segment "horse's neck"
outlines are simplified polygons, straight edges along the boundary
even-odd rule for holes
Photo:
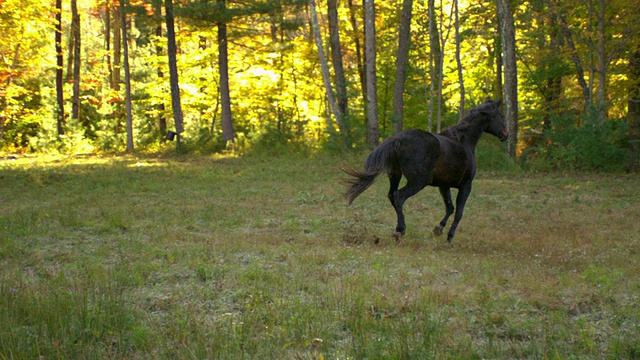
[[[450,129],[447,129],[440,134],[447,136],[460,142],[464,147],[468,147],[473,153],[476,147],[483,132],[481,126],[478,122],[468,122],[468,121],[464,124],[459,124]]]
[[[469,132],[465,137],[469,138],[466,141],[470,147],[472,152],[474,152],[477,145],[484,131],[480,130],[476,130],[474,129],[473,131],[469,131]]]

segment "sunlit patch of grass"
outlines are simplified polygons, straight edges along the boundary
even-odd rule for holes
[[[452,245],[431,233],[445,211],[437,189],[427,188],[406,202],[407,233],[398,245],[391,239],[396,217],[386,197],[387,183],[383,176],[348,209],[342,200],[341,166],[361,163],[363,158],[350,155],[343,157],[209,157],[156,159],[131,157],[30,158],[0,163],[0,199],[0,346],[0,354],[16,358],[284,358],[636,358],[640,350],[639,272],[640,232],[639,187],[638,179],[613,175],[479,173],[463,219]]]

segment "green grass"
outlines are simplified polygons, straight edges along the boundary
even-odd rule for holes
[[[276,157],[159,159],[126,157],[30,158],[0,163],[0,359],[151,359],[402,359],[479,359],[483,358],[580,359],[640,359],[640,181],[637,176],[589,174],[524,174],[480,172],[452,246],[430,233],[445,211],[436,189],[428,188],[406,202],[407,234],[398,245],[392,239],[396,216],[386,198],[387,182],[383,176],[348,209],[341,197],[341,166],[362,164],[365,154],[341,157],[321,156],[313,158]]]

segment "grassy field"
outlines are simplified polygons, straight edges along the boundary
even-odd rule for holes
[[[28,158],[0,161],[0,359],[490,359],[640,359],[640,181],[637,175],[492,173],[480,171],[452,245],[430,233],[445,211],[437,190],[429,187],[406,202],[407,234],[399,245],[392,241],[396,217],[386,198],[387,182],[383,176],[348,209],[343,201],[340,166],[362,164],[365,154],[340,157],[320,156],[313,158],[275,157],[162,159],[123,157]]]

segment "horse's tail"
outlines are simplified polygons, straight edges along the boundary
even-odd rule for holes
[[[349,168],[343,168],[342,170],[354,178],[343,181],[350,187],[345,191],[344,196],[347,200],[349,205],[363,192],[371,186],[380,173],[391,173],[393,165],[393,160],[396,156],[397,150],[397,142],[395,138],[389,138],[381,144],[370,154],[366,160],[364,170]]]

